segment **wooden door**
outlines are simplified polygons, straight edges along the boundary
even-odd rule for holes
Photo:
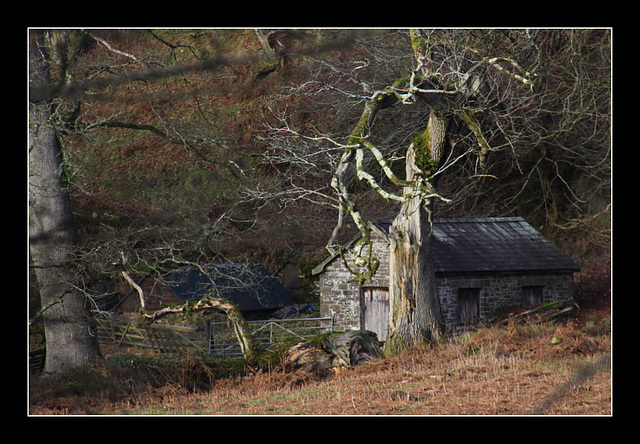
[[[389,308],[389,290],[386,288],[362,288],[363,327],[362,328],[376,333],[379,341],[385,341],[387,332]]]
[[[522,288],[523,302],[523,306],[525,307],[529,306],[533,306],[542,304],[543,300],[543,286],[526,286]]]
[[[479,315],[479,300],[480,288],[459,288],[458,293],[459,319],[459,325],[474,325],[478,323]]]

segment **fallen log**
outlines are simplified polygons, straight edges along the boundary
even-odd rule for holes
[[[152,322],[171,313],[183,313],[198,311],[208,309],[218,309],[224,312],[232,326],[237,339],[244,357],[249,360],[255,357],[256,350],[251,333],[244,318],[236,306],[224,298],[205,297],[194,303],[190,302],[174,307],[165,307],[152,313],[145,313],[144,317],[147,321]]]
[[[570,315],[576,308],[580,308],[575,303],[571,303],[568,305],[559,301],[551,301],[553,302],[544,303],[523,311],[514,312],[491,319],[490,323],[494,325],[504,325],[512,321],[536,320],[545,322],[550,321],[554,321],[556,322],[564,319]]]
[[[325,351],[319,348],[314,346],[308,342],[300,342],[289,349],[285,358],[284,363],[285,368],[291,370],[302,370],[313,374],[321,378],[327,376],[332,368],[332,362],[331,355]]]
[[[367,331],[349,331],[345,332],[325,334],[319,342],[312,343],[305,341],[297,343],[288,350],[284,360],[285,368],[292,370],[302,370],[310,372],[319,377],[327,376],[331,371],[335,371],[341,368],[349,368],[369,362],[373,359],[384,357],[379,343],[375,333]]]
[[[383,354],[378,341],[376,334],[369,331],[349,331],[336,335],[326,335],[322,343],[322,347],[334,356],[334,367],[353,367],[370,361],[375,358],[382,358]]]
[[[568,306],[561,310],[550,314],[547,320],[555,321],[559,321],[564,319],[570,315],[575,309],[577,307],[574,305],[570,305],[572,306]]]

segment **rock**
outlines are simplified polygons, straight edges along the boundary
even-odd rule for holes
[[[334,367],[353,367],[368,362],[372,359],[384,357],[375,333],[368,331],[348,331],[337,335],[333,334],[325,337],[322,344],[324,349],[333,355],[334,363]]]

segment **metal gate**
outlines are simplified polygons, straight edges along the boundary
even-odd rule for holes
[[[259,346],[267,347],[272,344],[293,338],[304,339],[325,332],[333,331],[333,317],[319,317],[317,318],[283,319],[258,321],[247,321],[253,340]],[[241,358],[242,354],[237,339],[233,330],[227,322],[210,322],[209,353],[220,359]]]
[[[379,341],[385,342],[387,333],[389,309],[389,290],[386,288],[362,288],[362,295],[363,323],[363,328],[376,333]]]

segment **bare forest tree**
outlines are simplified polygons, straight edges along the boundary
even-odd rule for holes
[[[227,35],[249,36],[258,45],[257,35],[214,30],[198,31],[59,29],[34,29],[29,32],[30,65],[29,104],[29,192],[30,262],[41,298],[40,310],[30,322],[31,327],[43,319],[46,342],[45,374],[58,374],[96,358],[98,349],[91,327],[91,310],[99,309],[122,287],[136,286],[133,277],[145,275],[158,276],[177,267],[228,260],[246,236],[262,224],[256,209],[244,203],[238,191],[252,169],[236,143],[221,136],[224,124],[215,102],[236,93],[252,95],[258,81],[285,63],[282,48],[272,52],[279,61],[274,69],[262,48],[238,55],[223,48]],[[170,189],[172,158],[161,159],[162,153],[180,158],[178,168],[187,168],[177,185]],[[143,165],[133,165],[132,154],[141,150],[156,161]],[[345,46],[344,42],[330,42],[324,49],[312,44],[307,53]],[[88,210],[73,204],[72,193],[79,201],[89,199]],[[122,161],[122,167],[109,177],[110,168]],[[102,196],[101,185],[110,182],[114,183]],[[136,140],[143,140],[150,149],[144,151]],[[252,63],[257,72],[243,71]],[[109,167],[103,160],[105,156],[112,159]],[[238,78],[247,83],[238,89]],[[157,193],[163,186],[172,192]],[[219,306],[231,313],[225,303]],[[287,32],[277,34],[281,40]]]
[[[369,219],[378,215],[378,207],[396,213],[390,233],[391,245],[390,314],[386,348],[391,355],[408,346],[424,342],[438,343],[444,329],[436,293],[431,251],[432,235],[431,222],[437,208],[465,215],[491,215],[518,214],[529,207],[529,218],[536,218],[542,205],[549,222],[562,226],[557,210],[549,208],[568,204],[590,211],[584,204],[593,196],[607,200],[609,181],[608,161],[610,152],[610,36],[607,30],[448,30],[379,31],[357,42],[354,58],[315,58],[316,75],[288,92],[307,99],[323,111],[323,103],[353,126],[298,127],[291,123],[295,114],[274,105],[269,137],[274,148],[273,161],[284,164],[288,158],[288,177],[304,177],[323,165],[332,172],[331,188],[304,186],[299,179],[290,191],[335,206],[339,219],[326,249],[333,253],[343,251],[338,236],[348,214],[363,236],[352,252],[354,278],[363,283],[376,272],[379,260],[371,255]],[[386,204],[371,204],[358,180],[374,191]],[[582,195],[577,189],[581,180],[597,183]],[[563,222],[576,227],[591,217]],[[607,219],[608,205],[601,205],[597,211]],[[524,192],[537,206],[533,210],[523,198]],[[492,193],[492,199],[482,199],[481,192]],[[590,170],[583,176],[577,172],[582,167]]]
[[[45,372],[53,374],[62,373],[74,367],[86,364],[96,357],[98,352],[97,342],[90,332],[89,306],[82,292],[74,286],[77,270],[74,266],[73,257],[76,239],[72,218],[68,191],[63,187],[61,147],[57,132],[51,122],[53,104],[47,100],[30,103],[29,110],[30,125],[29,166],[30,181],[29,194],[29,217],[30,259],[39,283],[47,349]],[[32,86],[48,87],[52,83],[51,74],[52,52],[67,50],[72,43],[65,35],[57,41],[39,32],[30,36],[30,81]]]
[[[161,274],[176,267],[229,259],[238,249],[255,250],[256,239],[278,239],[283,222],[300,228],[299,237],[327,232],[329,251],[346,253],[341,245],[348,227],[358,228],[363,237],[348,260],[356,264],[353,277],[363,283],[376,272],[378,262],[369,252],[369,220],[393,215],[390,335],[386,345],[390,354],[414,343],[437,342],[444,332],[435,291],[431,252],[433,215],[522,215],[542,226],[557,227],[568,233],[589,229],[605,247],[609,243],[611,35],[609,30],[480,29],[392,30],[128,30],[76,30],[34,30],[30,31],[29,141],[30,258],[39,286],[47,343],[47,372],[56,373],[91,360],[98,352],[89,327],[89,309],[138,274]],[[328,230],[310,207],[330,209],[335,226]],[[251,45],[253,52],[237,51]]]

